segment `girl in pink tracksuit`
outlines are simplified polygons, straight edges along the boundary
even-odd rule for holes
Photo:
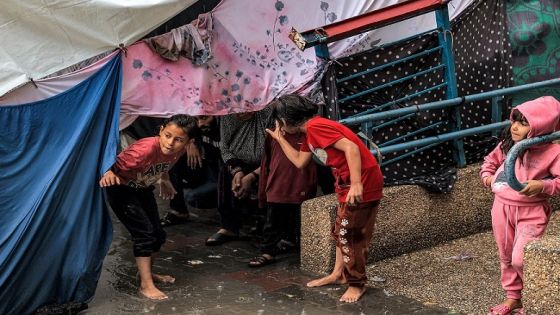
[[[501,270],[501,284],[506,293],[506,301],[491,308],[488,314],[510,314],[513,310],[520,309],[518,314],[523,314],[521,298],[521,291],[523,287],[523,249],[529,241],[537,239],[544,233],[552,210],[548,200],[553,195],[560,193],[560,145],[549,143],[532,146],[519,156],[515,164],[515,173],[519,181],[527,183],[526,187],[518,192],[508,186],[504,170],[504,163],[507,153],[515,143],[524,139],[551,133],[560,129],[560,103],[554,97],[546,96],[522,104],[514,108],[510,116],[511,126],[504,131],[503,138],[496,148],[484,159],[480,173],[483,184],[491,188],[495,195],[492,211],[492,219],[493,233],[498,247]]]

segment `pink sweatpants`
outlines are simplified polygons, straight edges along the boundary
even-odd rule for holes
[[[506,292],[507,298],[516,299],[521,299],[521,291],[523,288],[523,265],[524,247],[530,241],[540,238],[546,229],[552,209],[548,201],[538,205],[523,206],[507,205],[496,199],[495,198],[492,209],[492,224],[494,237],[498,247],[501,270],[501,283],[503,288]]]

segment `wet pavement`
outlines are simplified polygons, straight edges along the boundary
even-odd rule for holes
[[[112,245],[105,260],[102,273],[95,296],[89,304],[89,308],[79,314],[267,314],[455,314],[455,312],[422,303],[390,292],[381,288],[370,288],[358,303],[348,304],[337,301],[346,288],[339,286],[328,286],[320,288],[305,288],[305,282],[320,276],[303,272],[299,268],[299,256],[297,252],[283,254],[275,264],[255,269],[246,267],[249,259],[257,255],[256,239],[245,235],[242,239],[216,247],[204,246],[205,239],[217,230],[217,215],[215,210],[195,210],[191,222],[166,228],[168,239],[154,265],[154,272],[176,276],[175,284],[161,284],[157,287],[169,295],[169,301],[153,302],[139,296],[135,278],[136,268],[127,231],[118,221],[114,221],[114,236]]]

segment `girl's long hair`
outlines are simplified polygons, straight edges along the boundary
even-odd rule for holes
[[[508,127],[504,129],[501,135],[500,139],[501,143],[500,147],[505,156],[513,146],[515,144],[512,138],[511,133],[511,127],[514,121],[528,123],[528,122],[524,115],[519,111],[514,109],[512,115],[512,124]]]
[[[282,119],[289,126],[298,126],[304,123],[318,113],[318,106],[306,97],[294,94],[288,94],[280,97],[271,103],[272,108],[273,106],[272,118],[282,123]]]

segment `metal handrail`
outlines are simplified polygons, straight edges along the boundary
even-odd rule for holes
[[[517,86],[500,89],[456,98],[419,105],[391,110],[379,113],[375,113],[362,116],[342,119],[340,122],[347,125],[357,125],[366,122],[376,121],[416,112],[451,107],[460,105],[464,103],[488,99],[498,96],[509,95],[529,90],[560,84],[560,78]]]
[[[435,143],[440,143],[469,136],[475,135],[480,133],[489,132],[496,129],[500,129],[508,126],[511,122],[509,120],[501,122],[475,127],[461,130],[430,137],[425,138],[379,148],[380,153],[383,155],[396,152],[415,147],[429,145]],[[375,155],[377,155],[377,150],[370,150]]]
[[[513,146],[508,153],[506,157],[505,163],[504,170],[506,174],[506,179],[509,186],[514,190],[519,191],[526,187],[527,183],[520,183],[515,174],[515,163],[518,157],[518,156],[522,155],[524,151],[530,147],[538,144],[545,143],[560,139],[560,131],[559,131],[546,135],[531,138],[520,141]]]

